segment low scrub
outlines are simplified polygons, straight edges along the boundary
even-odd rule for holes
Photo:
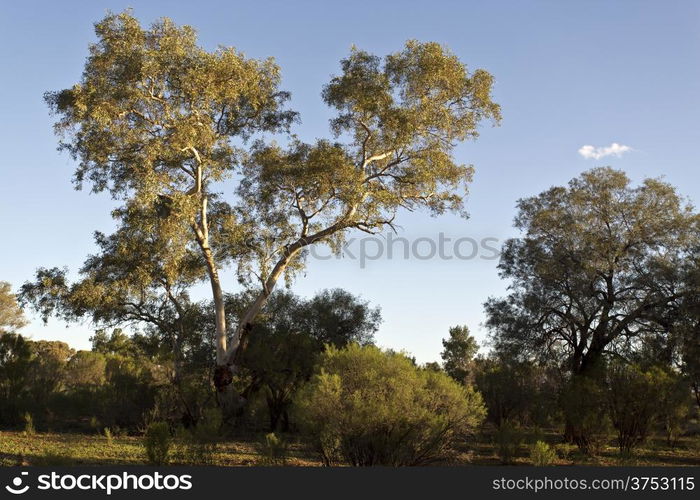
[[[549,466],[554,464],[557,458],[557,454],[556,451],[543,441],[538,441],[530,447],[530,460],[533,466]]]
[[[148,461],[152,465],[167,465],[172,441],[169,428],[166,422],[155,422],[150,424],[146,430],[144,438],[144,444]]]
[[[329,348],[321,357],[318,372],[298,396],[296,402],[297,414],[302,427],[312,438],[326,465],[343,462],[356,466],[385,465],[399,466],[424,464],[448,457],[455,441],[476,428],[484,419],[485,411],[481,396],[470,388],[458,384],[445,374],[416,367],[412,361],[402,354],[382,351],[374,346],[363,347],[353,344],[344,349]]]

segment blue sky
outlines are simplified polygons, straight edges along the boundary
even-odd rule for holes
[[[40,266],[66,266],[75,271],[93,248],[91,232],[114,227],[108,213],[113,204],[107,196],[74,191],[70,181],[74,166],[66,154],[59,154],[42,93],[72,85],[79,79],[89,43],[94,40],[92,24],[108,10],[119,11],[128,7],[146,24],[163,15],[198,29],[202,46],[233,45],[251,57],[275,57],[283,72],[283,87],[293,92],[292,105],[303,117],[297,132],[304,140],[328,136],[329,111],[321,104],[320,91],[352,44],[380,55],[399,50],[406,39],[433,40],[447,45],[471,68],[485,68],[496,77],[494,96],[504,109],[501,127],[484,126],[480,139],[458,147],[457,160],[475,165],[476,173],[467,204],[471,217],[466,221],[455,216],[432,218],[419,214],[401,214],[397,221],[406,239],[447,237],[496,238],[501,241],[515,234],[511,227],[516,199],[562,184],[590,167],[607,165],[623,169],[634,179],[663,176],[693,201],[700,201],[699,141],[700,137],[700,2],[424,1],[420,2],[224,1],[170,2],[104,1],[12,2],[0,7],[0,90],[0,279],[19,287]],[[420,361],[437,360],[449,325],[467,324],[480,340],[484,340],[482,304],[487,297],[504,293],[506,284],[499,280],[495,260],[381,259],[367,262],[363,269],[356,259],[311,260],[308,270],[293,284],[293,290],[305,296],[327,287],[343,287],[382,307],[384,322],[377,338],[380,345],[409,351]],[[86,348],[92,329],[89,324],[69,326],[53,320],[45,327],[36,318],[22,332],[35,338],[62,339],[79,348]],[[616,143],[633,148],[618,157],[585,158],[577,152],[583,146],[606,147]],[[234,289],[232,271],[225,280],[230,291]]]

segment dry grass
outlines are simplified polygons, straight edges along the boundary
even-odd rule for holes
[[[145,463],[145,454],[141,438],[132,436],[114,436],[110,442],[105,436],[62,433],[37,433],[29,436],[21,432],[0,432],[0,466],[31,465],[136,465]],[[588,457],[580,454],[574,446],[563,444],[559,434],[553,431],[544,433],[541,437],[556,449],[558,457],[556,464],[560,466],[583,465],[700,466],[700,436],[682,437],[675,448],[668,447],[662,438],[653,438],[637,449],[632,457],[621,457],[612,438],[598,457]],[[258,439],[238,439],[219,443],[212,463],[222,466],[253,466],[261,462],[262,457]],[[459,446],[453,459],[445,463],[451,465],[499,465],[500,461],[493,443],[493,434],[487,431]],[[291,441],[286,464],[290,466],[321,466],[317,456],[304,444]],[[522,443],[514,461],[516,465],[530,465],[528,444]],[[177,458],[172,463],[177,464]]]
[[[598,456],[592,457],[580,453],[575,445],[563,443],[561,433],[554,430],[550,430],[541,434],[539,438],[546,442],[556,450],[558,458],[554,465],[560,466],[583,465],[606,466],[700,466],[700,436],[687,436],[680,438],[676,446],[672,448],[667,445],[665,439],[657,436],[651,438],[634,450],[633,456],[621,456],[615,440],[612,436]],[[471,463],[477,465],[499,465],[501,461],[497,453],[492,430],[487,430],[460,448],[456,463]],[[529,453],[528,435],[525,430],[523,442],[520,446],[516,457],[513,465],[531,465]]]
[[[0,432],[0,466],[27,465],[131,465],[144,464],[146,459],[141,437],[128,436],[112,437],[111,444],[105,436],[95,435],[56,433],[37,433],[33,435],[26,435],[21,432]],[[219,444],[213,458],[214,464],[222,466],[250,466],[259,463],[262,458],[257,440],[246,440],[226,441]],[[311,466],[320,465],[314,454],[301,445],[292,442],[289,449],[287,465],[298,466]],[[178,464],[176,457],[172,463]],[[177,452],[172,455],[177,457]]]

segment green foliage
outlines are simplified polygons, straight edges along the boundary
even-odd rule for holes
[[[474,381],[474,358],[479,348],[475,338],[469,334],[469,330],[467,326],[457,326],[449,328],[449,339],[442,339],[443,351],[441,355],[446,373],[459,383],[466,384],[472,384]]]
[[[169,455],[172,444],[172,440],[169,427],[166,422],[153,422],[147,428],[144,437],[144,445],[148,462],[150,465],[164,465],[168,463]]]
[[[12,292],[10,284],[0,280],[0,338],[5,334],[14,333],[25,325],[26,321],[20,308],[16,297]]]
[[[686,382],[678,376],[654,366],[646,370],[636,364],[612,363],[608,371],[608,399],[612,421],[618,432],[618,441],[621,453],[629,455],[636,446],[645,441],[652,429],[653,424],[658,421],[663,425],[669,445],[673,445],[688,414],[688,387]]]
[[[93,337],[89,338],[92,344],[92,352],[102,354],[107,356],[111,355],[132,356],[138,353],[138,347],[134,344],[133,340],[120,329],[116,328],[109,334],[103,329],[96,331]]]
[[[32,361],[29,367],[29,392],[35,408],[45,410],[51,406],[51,400],[54,394],[62,390],[64,385],[66,364],[75,352],[66,343],[58,341],[46,341],[40,340],[31,342],[32,355]]]
[[[601,381],[590,377],[574,376],[568,383],[560,395],[560,402],[567,421],[567,437],[573,441],[584,454],[593,456],[598,455],[608,441],[611,431],[611,423],[608,412],[605,386]]]
[[[114,193],[136,190],[137,199],[147,201],[167,187],[178,194],[189,176],[181,167],[195,168],[195,152],[199,151],[207,170],[204,176],[218,180],[227,177],[236,163],[236,151],[229,139],[235,136],[246,136],[257,130],[273,130],[292,119],[293,115],[280,112],[280,106],[289,96],[278,91],[279,70],[272,60],[262,61],[247,59],[233,48],[220,48],[210,53],[198,46],[194,29],[189,26],[179,27],[165,17],[145,30],[128,10],[119,14],[109,14],[94,26],[98,41],[91,46],[81,81],[71,88],[46,94],[46,101],[58,116],[57,131],[66,134],[71,141],[62,145],[81,161],[75,175],[75,183],[91,182],[94,191],[108,189]],[[174,200],[179,209],[187,210],[187,200],[177,196]]]
[[[515,224],[524,236],[505,242],[499,267],[503,277],[512,281],[510,294],[502,299],[491,298],[486,305],[488,324],[498,349],[516,353],[531,354],[548,360],[571,374],[591,375],[589,371],[609,352],[621,349],[633,324],[635,337],[658,331],[663,336],[668,336],[669,315],[681,305],[685,295],[698,295],[698,288],[691,278],[689,258],[700,243],[700,217],[672,186],[656,179],[645,179],[640,186],[634,186],[624,172],[608,168],[595,168],[584,173],[564,187],[554,187],[536,196],[520,200]]]
[[[487,418],[498,427],[506,420],[524,425],[549,426],[559,424],[559,410],[556,395],[558,388],[558,382],[551,372],[529,361],[522,361],[505,356],[494,355],[488,358],[475,359],[475,385],[483,397],[488,411]]]
[[[102,354],[89,351],[78,351],[69,361],[66,368],[66,382],[69,387],[79,388],[94,389],[106,383],[106,357]]]
[[[200,465],[213,465],[214,459],[218,444],[221,439],[222,427],[223,423],[221,413],[219,409],[210,409],[204,413],[203,418],[198,421],[194,427],[190,429],[186,436],[187,442],[189,459],[192,463]]]
[[[683,433],[685,424],[688,422],[691,412],[691,403],[688,396],[688,380],[685,378],[665,370],[656,369],[656,386],[660,396],[660,403],[658,407],[658,419],[660,420],[666,434],[667,445],[671,447],[675,447],[681,434]]]
[[[337,462],[339,458],[353,465],[418,465],[445,458],[455,440],[476,428],[481,422],[485,412],[480,395],[468,387],[461,386],[444,374],[418,368],[407,358],[400,354],[382,351],[375,347],[352,344],[344,349],[330,348],[322,355],[318,372],[296,400],[297,409],[301,425],[313,440],[327,466]]]
[[[435,214],[463,210],[463,191],[471,180],[473,168],[454,162],[453,149],[459,141],[476,137],[478,124],[485,119],[500,120],[499,106],[491,101],[492,76],[480,69],[470,73],[457,57],[440,44],[409,41],[402,51],[381,58],[355,48],[341,63],[341,72],[324,88],[323,99],[337,112],[331,122],[334,135],[345,143],[323,139],[310,144],[295,139],[287,148],[258,142],[244,165],[244,176],[239,192],[245,206],[246,224],[257,228],[249,240],[257,251],[246,255],[242,261],[244,276],[250,276],[252,268],[259,267],[258,275],[270,277],[275,267],[289,278],[303,267],[303,248],[316,243],[325,243],[337,251],[351,229],[375,232],[391,225],[399,208],[425,208]]]
[[[543,441],[539,440],[530,448],[530,459],[533,466],[548,466],[552,465],[556,462],[557,456],[556,451]]]
[[[113,443],[113,436],[112,432],[109,427],[105,427],[103,431],[107,444],[111,446]]]
[[[286,466],[288,450],[288,445],[284,440],[274,433],[267,433],[258,448],[261,456],[258,461],[258,465],[265,466]]]
[[[506,419],[497,428],[494,436],[495,440],[497,453],[503,465],[513,464],[523,442],[524,437],[521,429]]]
[[[277,292],[272,295],[251,333],[249,343],[241,358],[241,365],[250,381],[244,393],[249,396],[258,390],[264,394],[268,412],[269,428],[274,431],[280,427],[284,432],[289,430],[289,411],[293,397],[298,388],[312,376],[315,364],[325,345],[342,347],[352,342],[367,344],[371,342],[381,320],[379,308],[371,308],[368,303],[341,289],[323,290],[307,301],[287,292]]]
[[[621,452],[629,454],[633,448],[644,441],[648,435],[660,402],[653,374],[641,370],[639,366],[615,363],[608,368],[608,400],[612,422],[618,432],[618,442]]]
[[[0,337],[0,421],[14,425],[19,424],[29,398],[29,389],[30,383],[29,372],[32,356],[31,343],[18,334],[5,334]]]

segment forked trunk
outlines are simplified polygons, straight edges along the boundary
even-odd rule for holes
[[[282,258],[276,264],[267,280],[263,283],[263,288],[254,301],[248,308],[241,319],[229,345],[227,345],[227,339],[225,331],[225,319],[223,323],[223,332],[219,333],[219,325],[217,321],[217,365],[215,369],[213,379],[217,394],[217,398],[226,418],[233,418],[239,414],[245,404],[245,400],[232,384],[234,376],[238,368],[238,363],[241,353],[246,347],[248,335],[252,329],[255,320],[266,303],[278,280],[294,257],[299,253],[303,245],[295,245],[287,248]]]

